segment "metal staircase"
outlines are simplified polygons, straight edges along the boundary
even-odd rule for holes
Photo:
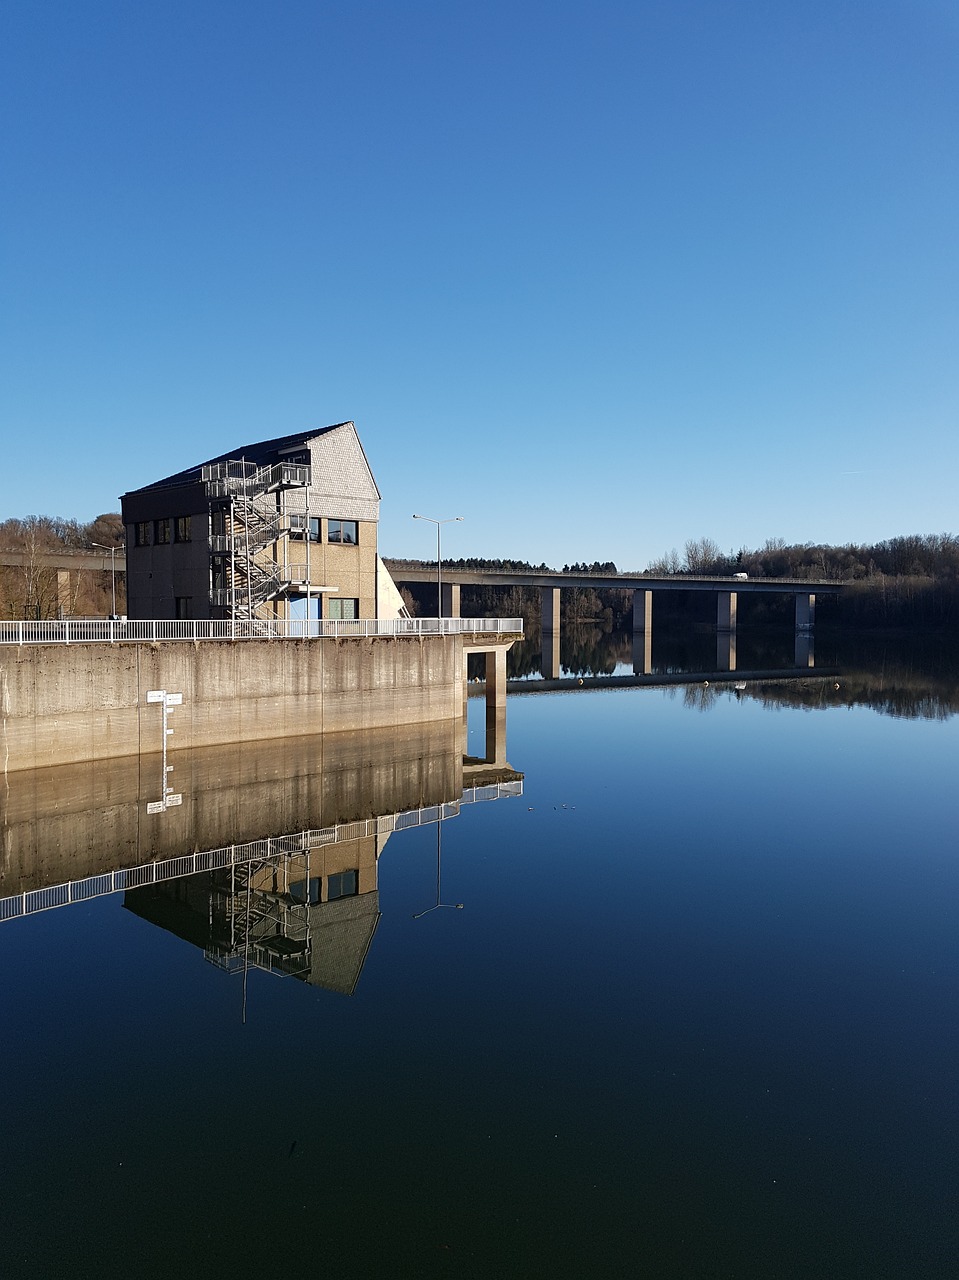
[[[283,593],[288,584],[276,559],[276,548],[281,539],[289,536],[290,530],[284,527],[273,496],[281,490],[309,487],[312,469],[307,464],[282,462],[261,467],[243,460],[228,460],[206,465],[201,470],[201,479],[211,500],[228,501],[229,508],[225,515],[225,533],[211,537],[211,550],[229,557],[229,580],[227,586],[212,589],[211,604],[229,610],[229,617],[252,620],[263,617],[261,610],[265,604]]]

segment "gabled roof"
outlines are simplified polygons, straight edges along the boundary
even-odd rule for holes
[[[124,495],[147,492],[151,490],[199,482],[202,467],[216,463],[241,459],[260,465],[281,460],[281,456],[312,440],[343,427],[352,427],[355,433],[355,425],[351,422],[343,422],[320,428],[313,428],[286,436],[237,447],[165,478],[133,490]]]

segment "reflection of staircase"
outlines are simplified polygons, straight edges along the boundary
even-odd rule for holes
[[[227,972],[236,972],[252,967],[289,976],[300,976],[309,972],[311,960],[311,944],[309,924],[309,904],[298,902],[286,895],[255,888],[253,878],[271,863],[252,862],[233,867],[221,883],[218,910],[222,911],[229,937],[228,946],[208,948],[205,954],[209,961]]]
[[[211,592],[211,604],[228,609],[231,617],[251,619],[261,616],[259,611],[267,602],[283,592],[286,584],[276,559],[276,548],[280,539],[290,533],[283,526],[272,495],[284,489],[308,487],[312,469],[306,464],[280,463],[262,467],[240,460],[230,460],[204,466],[200,473],[210,499],[229,499],[229,509],[225,519],[226,533],[211,538],[211,550],[229,557],[229,584]]]

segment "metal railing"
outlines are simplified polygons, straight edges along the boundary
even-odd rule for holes
[[[255,861],[273,860],[340,842],[382,835],[431,824],[457,816],[464,805],[523,795],[523,782],[517,781],[465,789],[460,799],[424,808],[315,829],[178,856],[156,862],[111,871],[0,898],[0,923],[9,920],[123,891]]]
[[[135,620],[77,619],[39,621],[0,621],[0,645],[95,643],[156,643],[164,641],[244,640],[326,638],[359,638],[444,635],[523,635],[523,618],[412,618],[337,620],[317,619],[267,620],[235,618],[220,620]]]

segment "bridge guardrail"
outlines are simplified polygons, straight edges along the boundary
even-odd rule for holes
[[[446,635],[494,635],[523,633],[523,618],[411,618],[406,619],[310,620],[134,620],[72,619],[53,621],[0,621],[0,645],[182,641],[329,638],[359,638]]]

